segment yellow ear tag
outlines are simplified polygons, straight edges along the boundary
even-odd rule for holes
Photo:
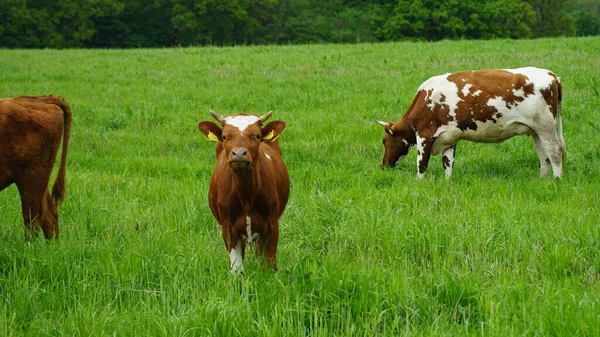
[[[264,138],[263,136],[263,140],[271,140],[271,138],[273,138],[274,134],[274,130],[271,130]],[[275,139],[277,138],[273,139],[274,142]]]
[[[218,142],[219,140],[217,136],[213,133],[210,130],[207,136],[207,139],[212,142]]]
[[[386,130],[389,134],[393,136],[393,131],[390,129],[386,129]]]

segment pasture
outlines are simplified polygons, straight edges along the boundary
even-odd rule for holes
[[[25,243],[18,192],[14,185],[0,193],[0,336],[390,336],[409,335],[561,336],[600,335],[600,37],[551,39],[368,44],[117,50],[0,50],[0,97],[51,94],[63,96],[73,108],[73,123],[67,170],[67,198],[60,208],[60,239]],[[395,169],[380,170],[383,130],[374,119],[396,122],[409,106],[419,84],[430,76],[464,69],[521,67],[530,65],[550,69],[561,77],[564,92],[563,119],[567,154],[562,181],[538,178],[538,158],[530,137],[517,137],[500,144],[458,143],[452,180],[445,180],[440,156],[433,157],[424,180],[416,180],[416,149]],[[270,120],[282,119],[288,124],[279,140],[292,179],[290,201],[281,221],[278,255],[279,273],[261,270],[261,260],[247,253],[244,276],[231,276],[220,231],[207,206],[208,183],[215,163],[214,146],[197,130],[197,122],[210,119],[209,108],[223,115],[238,112],[274,113]]]

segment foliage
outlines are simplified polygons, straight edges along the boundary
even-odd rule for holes
[[[575,0],[575,8],[573,12],[573,16],[575,23],[576,36],[583,36],[600,35],[600,0]]]
[[[535,25],[532,26],[533,35],[536,37],[549,36],[571,36],[575,35],[575,25],[573,21],[573,17],[568,14],[572,12],[574,5],[574,0],[526,0],[528,2],[536,13]]]
[[[530,7],[518,0],[444,0],[440,1],[428,0],[399,0],[392,16],[383,27],[384,35],[387,39],[402,39],[406,38],[434,40],[467,38],[486,39],[502,37],[521,38],[531,36],[530,27],[533,22],[533,13]]]
[[[0,4],[3,19],[0,23],[0,47],[17,48],[57,48],[88,47],[117,48],[207,45],[339,43],[371,42],[408,39],[415,40],[521,38],[564,35],[600,35],[600,17],[597,0],[364,0],[156,0],[92,0],[88,1],[66,0],[53,1],[41,0],[4,0]]]

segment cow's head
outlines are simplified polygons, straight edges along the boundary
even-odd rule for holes
[[[272,121],[262,128],[262,124],[271,116],[271,111],[262,116],[247,114],[241,114],[224,117],[210,110],[211,115],[222,125],[220,126],[210,121],[203,121],[198,124],[200,131],[204,133],[208,140],[221,143],[222,147],[230,168],[238,175],[246,175],[251,171],[258,157],[260,142],[274,142],[286,126],[284,121]]]
[[[411,146],[414,145],[414,136],[411,137],[410,133],[397,127],[397,124],[380,121],[374,121],[385,128],[385,133],[383,138],[384,152],[383,158],[381,164],[382,168],[389,166],[389,167],[393,167],[402,160],[405,155],[409,152]]]

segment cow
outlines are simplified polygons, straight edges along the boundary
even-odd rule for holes
[[[31,232],[35,238],[41,229],[46,239],[57,238],[59,234],[58,211],[58,204],[64,200],[66,192],[65,182],[67,154],[71,130],[72,112],[68,103],[59,96],[49,95],[40,97],[26,96],[0,99],[0,191],[14,183],[17,187],[21,198],[22,213],[25,227],[25,240],[29,240]],[[58,172],[50,195],[48,188],[51,174],[61,141],[62,147]]]
[[[450,73],[432,77],[421,84],[408,110],[398,123],[375,121],[385,128],[383,142],[385,149],[381,167],[392,167],[406,155],[412,146],[417,145],[417,178],[423,178],[431,156],[443,153],[442,160],[446,178],[450,178],[455,158],[456,143],[460,140],[467,140],[477,142],[498,143],[517,135],[531,135],[540,160],[540,176],[545,178],[551,167],[555,178],[561,178],[566,150],[564,139],[562,135],[562,115],[561,111],[562,87],[559,79],[552,71],[531,67],[513,69],[495,69]]]
[[[289,178],[287,168],[282,159],[278,142],[278,138],[285,127],[285,121],[273,121],[263,126],[264,122],[271,116],[271,111],[261,116],[250,114],[238,114],[224,117],[210,110],[211,116],[221,124],[202,120],[198,125],[199,130],[210,140],[216,142],[217,162],[211,177],[208,196],[209,206],[214,217],[221,226],[222,235],[229,258],[229,266],[233,274],[243,273],[243,263],[246,245],[255,243],[257,255],[264,254],[264,268],[271,267],[277,272],[276,254],[279,234],[279,220],[283,213],[289,198]]]

